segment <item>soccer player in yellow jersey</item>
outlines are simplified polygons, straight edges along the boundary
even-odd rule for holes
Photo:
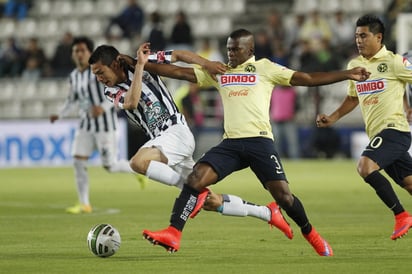
[[[376,192],[378,196],[395,215],[395,227],[390,239],[395,240],[406,234],[412,225],[412,217],[402,206],[389,181],[380,172],[381,168],[400,186],[412,194],[412,159],[408,152],[411,142],[410,127],[405,114],[403,101],[406,83],[412,83],[412,68],[406,58],[387,50],[383,43],[385,29],[381,20],[374,16],[366,15],[357,19],[355,37],[360,56],[353,59],[348,63],[348,68],[360,65],[364,66],[371,72],[370,79],[364,82],[350,81],[348,94],[340,106],[331,115],[319,114],[316,121],[319,128],[331,125],[359,105],[361,109],[366,131],[370,141],[360,157],[357,168],[359,174]]]
[[[161,245],[171,252],[177,251],[180,246],[180,239],[183,228],[196,203],[199,192],[206,187],[216,183],[235,171],[250,167],[262,184],[264,188],[268,190],[280,206],[299,226],[303,235],[313,247],[320,256],[332,256],[333,252],[328,242],[321,237],[312,226],[299,199],[291,193],[287,179],[278,154],[275,150],[269,116],[269,105],[274,85],[303,85],[310,86],[327,84],[348,79],[357,80],[366,80],[370,74],[363,68],[359,67],[344,71],[324,73],[309,73],[297,72],[264,59],[256,61],[254,55],[254,41],[252,33],[242,28],[231,33],[227,41],[227,55],[229,60],[226,73],[217,76],[217,81],[204,70],[196,68],[180,68],[175,66],[150,64],[144,68],[160,75],[187,80],[208,86],[213,85],[218,89],[223,101],[224,111],[224,140],[218,145],[209,150],[196,164],[174,205],[169,227],[163,230],[153,232],[148,230],[143,231],[144,237],[153,243]]]

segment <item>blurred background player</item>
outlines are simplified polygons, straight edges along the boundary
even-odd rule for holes
[[[410,127],[405,114],[405,83],[412,83],[412,65],[403,57],[388,50],[383,43],[385,36],[385,27],[382,21],[376,16],[366,15],[359,18],[356,23],[355,39],[359,54],[348,63],[348,69],[361,64],[366,67],[371,73],[370,79],[365,83],[350,81],[347,95],[339,107],[331,115],[319,114],[316,119],[317,127],[328,127],[353,110],[359,105],[361,110],[366,132],[369,138],[369,143],[364,150],[358,162],[357,171],[364,181],[372,187],[380,199],[394,215],[395,224],[391,239],[395,240],[406,235],[412,224],[412,217],[409,212],[404,209],[390,182],[380,171],[384,170],[394,182],[407,191],[412,195],[412,159],[408,151],[411,144],[411,136]]]
[[[96,149],[99,151],[103,166],[108,172],[115,172],[134,173],[130,167],[127,160],[117,160],[117,135],[118,120],[117,113],[113,105],[104,97],[104,86],[98,82],[94,74],[92,73],[88,63],[89,58],[93,49],[93,43],[88,37],[77,37],[73,39],[72,48],[72,58],[76,66],[70,75],[70,92],[59,114],[52,114],[49,118],[52,123],[68,115],[77,104],[80,112],[80,117],[79,126],[75,134],[72,148],[72,152],[76,184],[78,195],[79,203],[72,207],[66,208],[66,212],[75,214],[82,213],[92,213],[92,208],[89,198],[89,180],[87,170],[87,162],[89,158]]]

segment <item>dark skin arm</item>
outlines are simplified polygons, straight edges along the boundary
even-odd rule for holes
[[[160,76],[163,76],[175,79],[184,80],[195,83],[197,82],[197,79],[193,68],[175,66],[175,65],[168,64],[164,64],[146,63],[145,68],[146,71],[156,74]]]
[[[348,80],[363,81],[369,78],[370,74],[365,68],[357,67],[349,70],[329,72],[321,72],[307,73],[296,71],[293,75],[290,82],[291,86],[315,86],[331,84],[339,81]]]

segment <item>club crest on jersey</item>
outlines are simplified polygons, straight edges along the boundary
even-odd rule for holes
[[[386,87],[386,81],[383,79],[378,79],[374,80],[359,82],[356,83],[356,90],[359,95],[365,95],[377,93],[384,91]]]
[[[256,67],[254,65],[250,64],[245,67],[245,72],[256,72]]]
[[[388,69],[388,67],[386,63],[380,63],[377,67],[378,72],[381,72],[382,73],[387,71]]]
[[[249,86],[256,85],[257,81],[257,75],[255,74],[223,74],[220,79],[221,85],[222,87],[226,86],[237,85]]]

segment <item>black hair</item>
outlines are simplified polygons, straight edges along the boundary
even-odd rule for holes
[[[79,44],[84,43],[90,52],[93,52],[94,46],[94,44],[92,40],[85,36],[79,36],[74,38],[73,39],[73,43],[72,41],[71,47],[72,49],[75,45]]]
[[[382,40],[384,40],[385,31],[385,27],[381,19],[380,20],[377,16],[371,15],[364,15],[357,20],[356,25],[358,27],[362,27],[366,26],[369,27],[370,32],[371,32],[374,34],[381,33],[382,35]]]
[[[229,38],[236,39],[243,37],[252,36],[254,35],[249,31],[245,29],[238,29],[234,31],[229,35]]]
[[[118,57],[120,53],[119,52],[115,47],[108,45],[102,45],[98,47],[97,47],[95,51],[92,54],[89,59],[89,64],[91,65],[95,64],[100,61],[103,65],[110,66],[114,60]]]

